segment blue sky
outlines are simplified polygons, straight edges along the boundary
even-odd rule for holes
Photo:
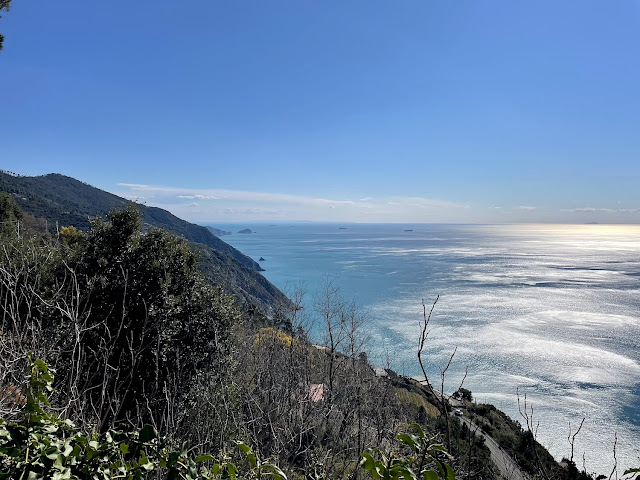
[[[387,222],[565,222],[640,223],[640,0],[600,1],[593,0],[518,2],[511,0],[474,1],[306,0],[212,0],[111,2],[15,0],[11,11],[2,15],[0,30],[6,38],[0,57],[0,168],[28,175],[60,172],[121,195],[165,208],[188,220],[205,222],[317,220]]]

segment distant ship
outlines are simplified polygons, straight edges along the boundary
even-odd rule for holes
[[[405,229],[404,232],[413,232],[413,230],[411,229]]]

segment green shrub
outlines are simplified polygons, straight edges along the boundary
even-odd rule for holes
[[[48,398],[54,379],[53,371],[41,360],[35,360],[31,366],[22,421],[9,423],[0,418],[0,480],[10,479],[29,480],[44,478],[55,480],[68,479],[88,480],[137,479],[157,478],[195,480],[224,479],[254,479],[268,476],[276,480],[286,480],[286,476],[277,466],[262,462],[248,445],[238,442],[239,446],[247,460],[249,467],[246,472],[241,473],[236,466],[227,460],[219,461],[210,455],[190,456],[186,443],[180,450],[171,449],[166,440],[158,436],[154,428],[150,426],[131,432],[110,430],[103,434],[83,435],[71,421],[61,419],[51,412]]]
[[[397,435],[398,442],[410,451],[410,457],[393,452],[389,455],[385,455],[378,449],[362,454],[361,466],[370,473],[374,480],[389,480],[393,479],[416,480],[420,479],[429,480],[455,480],[455,473],[447,461],[453,460],[442,444],[434,443],[434,438],[427,438],[422,428],[417,424],[411,424],[416,433],[405,433]]]

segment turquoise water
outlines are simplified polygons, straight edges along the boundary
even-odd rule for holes
[[[570,424],[576,427],[584,416],[587,420],[576,442],[576,458],[585,453],[587,470],[609,474],[613,461],[612,446],[617,433],[617,455],[620,467],[639,464],[640,433],[640,226],[554,225],[483,226],[477,225],[303,224],[257,224],[215,225],[234,232],[247,227],[257,233],[227,236],[224,240],[256,260],[263,256],[264,276],[284,291],[304,281],[309,292],[306,311],[310,311],[314,292],[327,275],[335,279],[345,297],[355,299],[369,314],[366,331],[370,336],[371,359],[407,375],[419,374],[416,356],[418,323],[422,318],[422,298],[429,304],[440,294],[431,324],[427,350],[430,376],[436,378],[455,347],[458,351],[447,376],[447,390],[455,391],[467,366],[470,372],[465,382],[478,401],[493,403],[518,421],[517,391],[534,407],[535,420],[540,422],[538,437],[558,459],[571,451],[567,439]]]

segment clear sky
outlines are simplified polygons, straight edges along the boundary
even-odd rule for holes
[[[61,172],[120,195],[163,207],[190,221],[318,220],[384,222],[563,222],[640,223],[640,0],[515,1],[511,0],[286,0],[86,1],[14,0],[11,11],[2,15],[0,30],[6,37],[0,57],[0,168],[27,175]]]

